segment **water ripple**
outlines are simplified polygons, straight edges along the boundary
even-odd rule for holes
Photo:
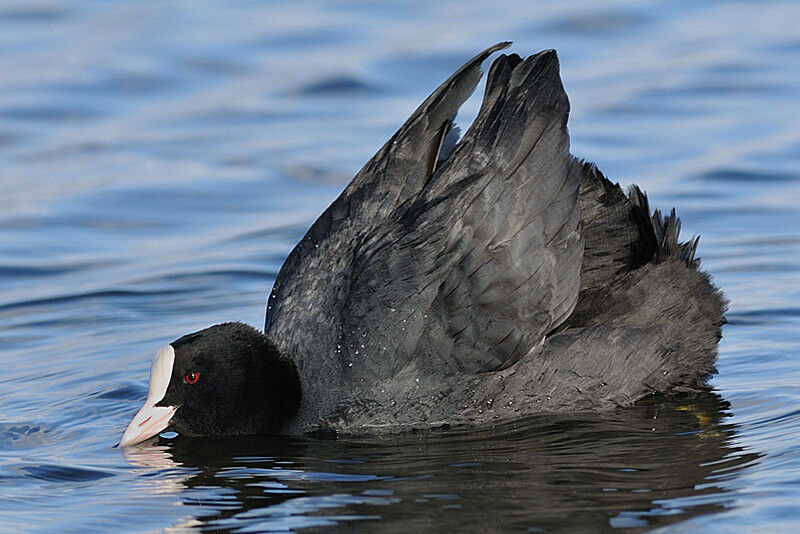
[[[94,469],[79,467],[59,465],[39,464],[40,465],[22,466],[17,467],[17,470],[24,473],[29,477],[35,479],[50,482],[63,482],[67,483],[78,482],[88,482],[110,477],[115,475],[112,473]]]

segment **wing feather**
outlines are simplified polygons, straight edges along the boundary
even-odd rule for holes
[[[541,342],[546,333],[561,324],[574,308],[578,293],[583,242],[578,229],[580,168],[570,154],[566,123],[570,107],[560,79],[556,52],[548,50],[524,60],[516,55],[501,56],[492,64],[479,116],[444,160],[438,157],[452,117],[478,82],[480,61],[507,44],[501,43],[478,55],[435,91],[375,156],[316,223],[286,261],[270,297],[266,331],[301,367],[310,357],[324,360],[313,367],[332,379],[343,373],[366,381],[429,367],[441,374],[475,373],[509,366]],[[317,379],[324,388],[325,375]]]

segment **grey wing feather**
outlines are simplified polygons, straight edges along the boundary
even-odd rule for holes
[[[566,127],[569,104],[560,79],[555,51],[545,51],[524,61],[516,55],[502,56],[493,63],[479,116],[449,156],[433,166],[453,116],[478,82],[480,61],[507,44],[502,42],[478,55],[435,91],[354,179],[312,227],[284,264],[269,299],[266,329],[280,347],[296,360],[301,371],[306,360],[314,357],[321,384],[341,373],[359,373],[363,377],[382,377],[404,368],[432,366],[440,373],[475,372],[507,366],[518,360],[570,314],[577,298],[583,241],[578,232],[580,171],[571,158]]]
[[[417,195],[428,180],[435,165],[431,164],[442,144],[442,127],[451,122],[458,109],[474,90],[480,78],[480,65],[491,53],[509,46],[510,42],[503,42],[486,49],[464,65],[428,97],[395,134],[359,172],[342,193],[312,226],[284,263],[268,298],[265,330],[283,350],[295,358],[302,368],[304,358],[322,354],[330,364],[340,364],[338,355],[330,355],[340,342],[339,319],[335,312],[340,309],[349,278],[355,248],[358,242],[371,233],[397,205]]]
[[[372,376],[392,375],[406,368],[423,368],[431,364],[439,374],[472,373],[509,366],[519,359],[571,313],[578,295],[582,240],[578,232],[579,211],[578,200],[579,169],[572,163],[566,126],[569,105],[560,80],[555,52],[547,51],[522,61],[518,56],[501,56],[491,68],[484,102],[476,120],[447,160],[438,168],[421,194],[396,208],[390,220],[364,242],[356,256],[346,299],[342,344],[346,353],[363,355],[355,361]]]

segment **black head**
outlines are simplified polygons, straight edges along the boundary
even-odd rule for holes
[[[121,445],[136,443],[165,430],[173,430],[186,436],[219,436],[280,433],[281,427],[297,412],[301,393],[299,378],[294,364],[282,355],[266,335],[247,325],[240,323],[224,323],[184,336],[159,351],[153,361],[150,388],[147,401],[124,435]]]

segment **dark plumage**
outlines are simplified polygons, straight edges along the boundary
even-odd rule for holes
[[[292,362],[281,356],[274,344],[265,336],[251,326],[240,323],[222,323],[183,337],[171,343],[175,353],[175,360],[166,394],[157,406],[180,406],[170,424],[172,429],[184,435],[238,435],[279,432],[284,422],[295,414],[300,403],[301,391],[296,369]],[[189,384],[184,378],[190,373],[195,373],[199,376],[195,383]]]
[[[229,403],[208,388],[190,398],[169,388],[161,405],[178,406],[173,427],[188,434],[302,432],[325,428],[354,432],[492,421],[544,411],[599,411],[627,405],[651,393],[701,390],[714,364],[724,309],[723,296],[698,269],[697,240],[679,243],[677,216],[651,215],[646,196],[635,185],[627,196],[592,165],[570,155],[566,124],[570,106],[561,82],[557,54],[550,49],[523,60],[517,54],[501,55],[490,67],[482,108],[473,124],[456,144],[453,117],[479,81],[481,62],[510,43],[499,43],[476,56],[435,91],[378,152],[315,223],[285,261],[269,297],[265,335],[243,326],[219,325],[175,342],[174,380],[181,381],[177,362],[202,356],[207,373],[231,387],[250,391],[251,411],[265,417],[263,425],[238,421],[252,416],[238,403]],[[182,415],[213,398],[224,407],[201,428]],[[291,376],[299,376],[300,387],[293,391]],[[197,385],[178,384],[185,393]]]

